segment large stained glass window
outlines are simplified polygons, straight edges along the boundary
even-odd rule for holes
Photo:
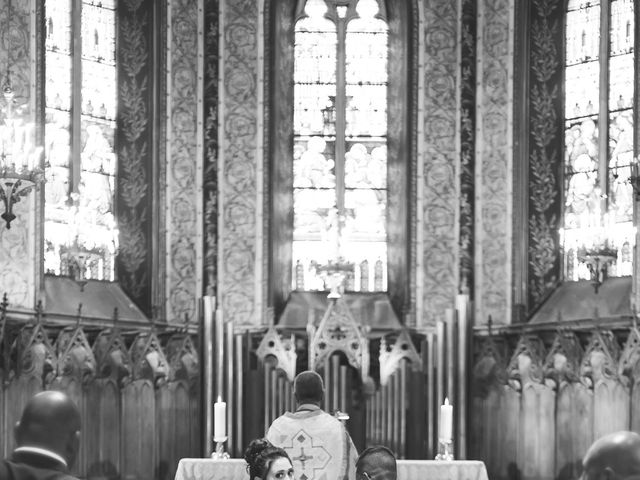
[[[114,257],[117,246],[117,231],[113,211],[116,165],[114,138],[116,113],[115,0],[47,0],[45,6],[46,26],[46,45],[45,68],[46,73],[45,148],[46,159],[44,268],[46,273],[58,275],[70,275],[73,268],[82,268],[80,273],[84,279],[114,280]],[[75,260],[83,260],[79,265]]]
[[[346,274],[346,289],[354,291],[387,291],[387,239],[386,235],[387,175],[387,77],[388,30],[376,0],[354,0],[347,2],[307,0],[304,15],[295,25],[294,105],[294,171],[293,288],[300,290],[323,290],[326,286],[322,275],[323,267],[330,262],[339,264]]]
[[[564,274],[567,280],[590,279],[590,274],[586,265],[579,260],[580,249],[607,246],[617,251],[617,259],[608,269],[608,276],[624,276],[632,274],[632,256],[635,235],[632,218],[633,194],[629,181],[633,159],[634,23],[634,0],[569,0],[566,21],[565,112],[565,198],[564,225],[562,238],[565,257]]]

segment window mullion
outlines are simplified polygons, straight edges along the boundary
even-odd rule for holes
[[[337,33],[338,37],[337,46],[337,58],[336,62],[337,66],[336,75],[336,134],[335,157],[336,195],[336,205],[339,215],[344,215],[345,185],[344,173],[345,171],[345,153],[346,149],[345,140],[346,112],[346,51],[345,47],[346,33],[346,23],[344,19],[338,18],[337,23]]]
[[[609,109],[608,101],[609,95],[609,65],[610,43],[610,1],[601,1],[600,23],[599,56],[600,65],[599,80],[600,87],[599,90],[598,155],[599,161],[598,179],[601,191],[603,195],[602,206],[602,211],[606,213],[608,205],[608,164],[609,150],[608,145],[609,141],[609,117],[608,113]]]
[[[72,193],[77,193],[80,182],[81,172],[81,126],[82,104],[82,4],[82,0],[73,0],[72,17],[72,77],[71,86],[72,90],[71,107],[71,136],[70,177],[69,181],[70,187]]]

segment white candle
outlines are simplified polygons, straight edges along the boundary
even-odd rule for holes
[[[453,420],[453,407],[449,403],[448,398],[445,398],[444,404],[440,408],[439,440],[446,442],[450,442],[452,440]]]
[[[222,441],[226,436],[226,403],[221,400],[221,397],[218,398],[214,405],[214,441]]]

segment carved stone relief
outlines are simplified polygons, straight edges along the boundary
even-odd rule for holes
[[[511,189],[512,168],[510,146],[510,129],[512,102],[509,84],[509,79],[512,60],[510,54],[513,49],[513,39],[510,33],[510,20],[513,14],[514,3],[504,0],[482,0],[478,5],[478,87],[476,109],[477,129],[481,133],[476,144],[476,224],[480,226],[475,240],[476,268],[475,272],[476,286],[476,322],[485,323],[490,315],[495,323],[509,323],[511,312],[511,210],[512,206]]]
[[[258,173],[256,169],[258,114],[257,70],[258,66],[258,3],[254,0],[225,0],[223,24],[224,51],[223,64],[224,90],[222,94],[223,110],[221,121],[223,126],[219,183],[223,223],[223,227],[219,234],[219,294],[225,321],[231,321],[238,327],[259,323],[261,319],[256,317],[255,304],[256,290],[255,267],[258,260],[256,254],[256,231],[260,227],[256,218]]]
[[[196,308],[196,298],[201,290],[200,284],[202,265],[198,264],[199,253],[203,247],[195,241],[199,236],[197,215],[201,214],[201,189],[196,173],[203,159],[196,156],[198,127],[197,111],[201,106],[201,94],[198,90],[198,77],[201,73],[198,57],[199,13],[197,0],[175,0],[171,2],[169,19],[171,35],[168,42],[170,64],[168,68],[170,77],[168,94],[169,126],[169,138],[166,200],[168,208],[168,237],[167,241],[170,257],[167,267],[169,304],[167,311],[167,321],[178,323],[195,320]]]

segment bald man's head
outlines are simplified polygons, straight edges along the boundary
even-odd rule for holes
[[[360,455],[356,463],[356,480],[396,480],[397,476],[397,469],[395,455],[387,448],[383,446],[373,446],[364,450]]]
[[[18,446],[26,446],[44,448],[59,454],[66,459],[69,467],[73,465],[79,448],[80,414],[76,405],[66,394],[56,391],[46,391],[37,394],[30,399],[23,411],[22,416],[15,429],[15,435]]]
[[[584,470],[582,478],[586,480],[613,479],[618,478],[624,479],[629,477],[640,476],[640,435],[634,432],[626,431],[620,431],[602,437],[594,442],[588,450],[583,459],[583,466]]]
[[[308,403],[321,404],[324,394],[324,387],[322,377],[314,371],[304,371],[297,375],[294,381],[294,392],[296,400],[299,404]]]

